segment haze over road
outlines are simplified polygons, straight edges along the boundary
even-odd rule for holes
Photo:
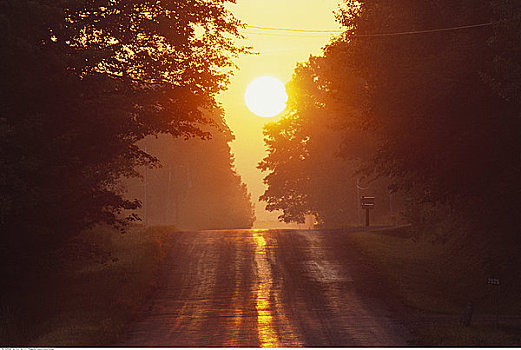
[[[407,346],[405,329],[393,315],[391,307],[375,296],[375,286],[361,278],[354,254],[345,241],[349,231],[262,230],[225,230],[187,233],[175,233],[173,250],[164,271],[164,283],[146,311],[121,340],[119,346],[199,346],[236,347],[355,346]]]

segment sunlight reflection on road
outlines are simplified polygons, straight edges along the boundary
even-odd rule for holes
[[[257,324],[260,347],[267,348],[278,347],[280,346],[274,325],[272,312],[270,306],[270,297],[272,285],[272,279],[270,267],[268,263],[266,249],[266,241],[262,235],[255,231],[253,231],[253,237],[255,244],[255,261],[257,266],[259,279],[258,286],[255,297],[256,297]]]

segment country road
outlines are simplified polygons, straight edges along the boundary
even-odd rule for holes
[[[143,313],[116,345],[120,346],[275,347],[348,346],[406,346],[409,335],[402,323],[395,317],[396,311],[379,296],[386,291],[378,290],[380,285],[369,276],[361,275],[354,251],[347,246],[344,239],[351,233],[344,231],[296,230],[223,230],[185,233],[174,233],[174,245],[163,272],[163,285]]]

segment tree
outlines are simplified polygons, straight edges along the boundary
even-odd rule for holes
[[[176,136],[209,138],[210,134],[199,127],[212,122],[200,111],[216,107],[214,95],[224,88],[233,65],[231,58],[245,50],[233,46],[231,39],[239,35],[237,29],[240,24],[225,8],[223,1],[198,0],[138,1],[80,1],[21,0],[0,2],[0,22],[4,35],[1,45],[0,70],[4,80],[1,90],[0,141],[2,175],[1,216],[2,246],[11,257],[20,256],[19,252],[34,252],[51,249],[68,237],[96,223],[105,222],[112,224],[122,223],[117,214],[123,210],[137,208],[139,202],[124,199],[116,186],[120,176],[137,176],[135,167],[154,165],[158,160],[139,149],[136,143],[147,135],[169,133]]]
[[[259,164],[260,170],[269,172],[264,181],[269,186],[261,198],[267,202],[267,210],[283,210],[279,218],[287,222],[304,222],[305,214],[313,214],[320,225],[327,227],[338,227],[360,223],[358,195],[378,195],[377,216],[383,220],[383,216],[389,215],[388,194],[385,180],[372,181],[369,191],[367,181],[363,181],[363,186],[359,186],[362,175],[358,171],[363,162],[369,158],[374,148],[372,137],[359,124],[358,116],[363,105],[364,95],[363,82],[354,74],[349,74],[341,63],[343,51],[331,48],[321,57],[311,57],[307,63],[298,65],[288,86],[289,98],[287,115],[278,122],[266,125],[264,132],[269,155]]]
[[[519,110],[516,88],[519,84],[516,60],[519,54],[516,44],[519,22],[517,5],[511,2],[470,0],[461,2],[439,1],[376,1],[361,1],[358,7],[345,9],[339,17],[348,30],[332,47],[342,46],[347,53],[344,63],[366,82],[367,102],[362,114],[363,124],[370,127],[377,140],[377,152],[370,167],[378,174],[392,176],[394,188],[410,192],[421,202],[447,205],[458,211],[460,217],[475,224],[470,237],[476,238],[480,232],[488,240],[519,241],[516,232],[519,227],[519,157],[521,150],[515,136],[520,129]],[[399,33],[418,31],[412,34]]]
[[[343,157],[349,159],[362,139],[369,139],[369,152],[357,155],[361,162],[357,167],[363,173],[391,179],[391,188],[414,198],[419,204],[446,205],[457,211],[464,220],[474,222],[473,238],[484,232],[497,231],[493,239],[518,241],[519,215],[519,189],[521,145],[516,140],[520,129],[518,89],[518,42],[519,16],[516,4],[506,1],[469,0],[457,2],[445,1],[368,0],[364,1],[348,1],[337,17],[346,29],[342,36],[325,47],[323,57],[310,59],[309,65],[313,77],[307,80],[317,88],[309,93],[321,103],[313,114],[337,115],[344,136]],[[266,178],[268,183],[291,184],[287,180],[274,178],[283,173],[276,168],[282,164],[276,154],[289,161],[291,151],[285,156],[272,143],[282,144],[276,139],[282,135],[294,135],[282,129],[280,133],[270,126],[267,134],[270,154],[261,166],[275,171]],[[303,124],[310,124],[302,111],[307,101],[297,101],[297,112],[291,123],[291,130],[301,130]],[[269,188],[265,195],[268,202],[283,207],[274,200],[283,196]],[[314,203],[308,194],[305,198],[307,209]],[[326,144],[325,137],[318,137],[316,143]],[[332,154],[335,146],[324,146]]]
[[[193,139],[189,140],[176,139],[169,135],[160,135],[156,138],[150,136],[140,143],[141,148],[146,147],[147,152],[158,158],[162,168],[142,171],[143,179],[127,179],[123,182],[128,191],[125,195],[129,198],[138,198],[147,205],[138,213],[148,224],[175,225],[178,229],[187,230],[237,228],[251,228],[255,219],[253,207],[246,186],[234,169],[234,161],[229,144],[234,138],[224,119],[224,113],[221,108],[207,114],[218,127],[212,131],[212,140]]]
[[[506,187],[517,188],[519,144],[514,141],[519,129],[519,112],[512,102],[499,95],[485,77],[497,75],[498,50],[488,44],[494,32],[491,1],[469,1],[460,2],[404,1],[364,1],[358,14],[343,17],[345,26],[356,27],[356,36],[347,34],[342,43],[351,52],[348,65],[366,80],[369,99],[363,118],[374,129],[379,141],[377,157],[374,158],[374,166],[378,173],[392,176],[397,187],[406,190],[420,187],[419,200],[435,203],[447,203],[465,212],[467,218],[475,217],[476,212],[490,212],[491,219],[478,219],[479,223],[495,226],[501,223],[503,206],[518,208],[516,196],[505,191]],[[480,27],[406,35],[367,37],[359,36],[369,33],[383,33],[457,27],[473,24],[485,24]],[[508,219],[509,225],[515,222]]]
[[[495,52],[493,72],[487,77],[489,82],[503,98],[514,103],[518,106],[521,104],[521,52],[520,39],[518,34],[521,26],[521,5],[515,1],[499,0],[490,1],[493,12],[492,19],[494,24],[493,28],[494,32],[489,41],[490,46]]]

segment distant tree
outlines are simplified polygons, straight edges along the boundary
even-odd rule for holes
[[[126,197],[137,198],[148,207],[139,210],[139,216],[145,220],[145,210],[147,224],[168,224],[184,230],[235,228],[251,228],[255,218],[250,196],[245,185],[234,169],[234,162],[229,143],[235,138],[225,122],[223,110],[217,109],[210,113],[206,113],[216,124],[212,131],[212,140],[193,139],[189,140],[176,139],[169,135],[161,135],[157,138],[150,136],[140,143],[141,148],[146,147],[147,152],[157,157],[161,164],[161,168],[146,170],[147,199],[144,201],[145,189],[144,177],[139,180],[125,179],[124,184],[128,190]]]
[[[82,229],[99,222],[122,223],[118,215],[122,210],[136,208],[140,203],[122,197],[116,185],[119,177],[138,175],[134,167],[153,165],[158,160],[139,149],[136,143],[147,135],[163,133],[186,137],[195,136],[207,138],[210,134],[199,127],[211,122],[200,110],[215,108],[214,95],[225,87],[233,65],[231,57],[245,51],[232,45],[232,38],[237,37],[239,23],[224,7],[224,1],[197,0],[81,1],[16,0],[0,2],[0,25],[2,29],[0,72],[2,76],[0,120],[1,183],[0,214],[3,253],[12,257],[50,249]]]

